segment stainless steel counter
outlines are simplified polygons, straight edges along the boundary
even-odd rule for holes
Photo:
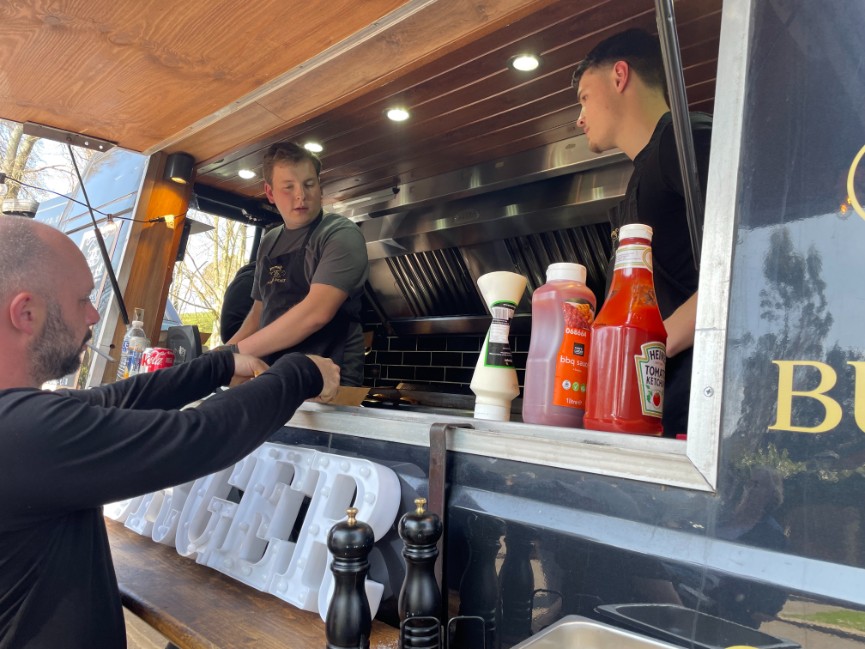
[[[448,438],[449,450],[493,458],[499,458],[707,491],[712,489],[690,456],[696,443],[666,439],[509,422],[498,422],[473,419],[470,411],[423,407],[386,409],[326,405],[306,402],[287,425],[330,433],[349,435],[428,447],[430,427],[435,423],[445,423],[454,425]]]

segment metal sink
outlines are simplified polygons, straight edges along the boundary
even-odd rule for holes
[[[615,627],[584,617],[572,615],[564,617],[511,649],[682,649],[675,645],[652,639],[636,633]]]

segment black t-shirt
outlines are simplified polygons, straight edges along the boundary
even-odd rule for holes
[[[256,262],[251,262],[241,267],[226,289],[220,316],[220,337],[223,342],[228,341],[240,328],[251,309],[254,301],[252,295],[255,278]]]
[[[652,246],[653,272],[657,298],[662,317],[666,319],[693,294],[697,291],[699,274],[694,262],[687,220],[687,212],[671,114],[667,112],[659,121],[649,142],[634,160],[634,172],[629,183],[625,201],[610,214],[614,253],[618,242],[618,228],[627,223],[642,223],[653,228]],[[667,360],[663,421],[665,436],[687,432],[688,407],[693,350],[688,349]],[[712,118],[703,112],[690,115],[700,189],[705,200],[711,140]],[[695,215],[701,231],[703,224],[703,212]],[[612,258],[607,275],[608,289],[612,274]]]
[[[666,113],[659,121],[649,142],[634,160],[634,172],[628,186],[626,200],[610,214],[614,252],[618,242],[618,228],[628,223],[642,223],[653,227],[652,252],[656,290],[662,316],[665,320],[698,289],[698,275],[691,248],[683,186],[670,113]],[[693,112],[691,120],[700,189],[705,199],[712,124],[710,115]],[[696,215],[698,225],[702,230],[703,212]],[[635,201],[635,208],[628,209],[630,201]],[[612,274],[608,272],[608,287]]]
[[[245,457],[283,425],[302,401],[321,392],[323,380],[312,361],[300,354],[286,356],[255,380],[212,396],[194,409],[176,410],[229,382],[234,370],[232,354],[218,351],[177,366],[91,390],[50,392],[27,388],[0,390],[0,649],[114,649],[126,646],[124,621],[101,506],[182,483],[218,471]]]

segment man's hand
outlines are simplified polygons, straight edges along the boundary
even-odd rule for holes
[[[231,387],[239,385],[257,376],[268,369],[269,367],[266,363],[257,357],[246,354],[242,354],[234,353],[235,372],[230,383]]]
[[[321,392],[314,400],[323,402],[327,402],[333,399],[336,395],[339,387],[340,379],[340,368],[329,359],[314,355],[308,355],[308,358],[314,362],[318,368],[323,378],[324,386]]]

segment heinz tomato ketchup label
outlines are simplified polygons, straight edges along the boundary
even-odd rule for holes
[[[641,394],[641,408],[644,415],[662,418],[666,359],[665,345],[659,342],[651,342],[641,345],[641,353],[634,356],[637,379]]]
[[[594,307],[585,299],[570,299],[562,302],[564,329],[556,365],[553,398],[554,405],[584,409],[590,344],[590,329],[594,316]]]

